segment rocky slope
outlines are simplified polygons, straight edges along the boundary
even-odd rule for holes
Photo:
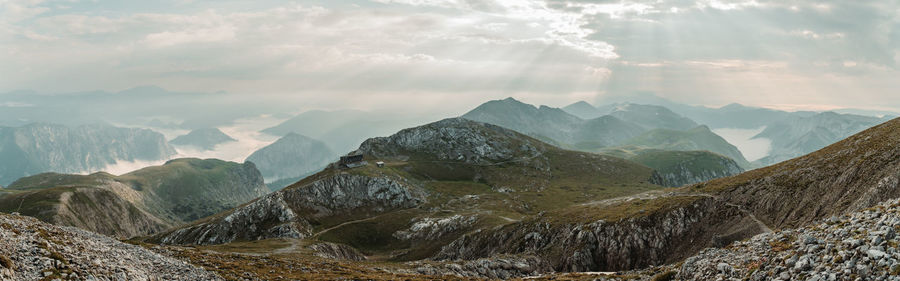
[[[104,125],[90,125],[75,127],[47,124],[31,124],[20,127],[0,127],[0,185],[6,185],[19,178],[45,172],[74,173],[101,169],[118,161],[153,161],[166,159],[175,154],[174,149],[167,144],[163,135],[146,129],[120,128]]]
[[[553,270],[561,272],[600,271],[616,271],[674,262],[684,258],[708,246],[709,241],[743,238],[762,231],[760,226],[738,208],[710,198],[687,196],[671,196],[662,198],[653,198],[630,200],[626,202],[598,203],[561,210],[495,229],[488,229],[467,235],[442,248],[435,258],[439,260],[471,260],[499,255],[535,255],[550,265]]]
[[[179,146],[188,146],[204,150],[213,150],[215,146],[224,143],[237,141],[216,128],[205,128],[203,129],[197,129],[192,131],[185,135],[179,136],[169,142],[171,144]]]
[[[353,246],[367,255],[377,254],[400,260],[413,260],[425,258],[439,250],[440,246],[471,230],[508,223],[513,218],[598,199],[660,188],[653,184],[661,180],[651,169],[623,159],[586,153],[566,151],[504,128],[459,118],[453,118],[401,131],[391,136],[366,140],[359,149],[370,163],[378,160],[387,162],[383,168],[371,165],[345,170],[334,165],[293,185],[240,207],[194,224],[155,236],[150,241],[172,244],[216,244],[281,237],[308,238]],[[546,198],[543,194],[555,194],[555,198]]]
[[[160,166],[146,168],[120,176],[100,173],[84,176],[47,173],[20,179],[10,186],[6,195],[0,197],[0,210],[7,212],[19,212],[51,223],[77,227],[117,237],[129,237],[154,233],[172,226],[199,219],[231,208],[268,193],[260,174],[251,163],[239,164],[217,160],[177,159]]]
[[[5,280],[187,280],[224,280],[219,277],[204,270],[174,259],[157,254],[137,246],[125,244],[111,238],[75,228],[53,226],[28,217],[0,214],[0,279]]]
[[[275,142],[252,153],[246,160],[255,164],[262,174],[267,183],[288,179],[296,179],[284,185],[285,186],[297,181],[301,178],[315,173],[321,170],[338,156],[323,142],[294,133],[289,133]]]
[[[443,248],[437,257],[441,259],[472,259],[489,257],[497,254],[536,255],[547,261],[558,271],[601,271],[630,269],[676,261],[709,246],[722,245],[776,228],[784,228],[807,224],[826,217],[860,210],[887,199],[900,197],[897,176],[900,170],[900,119],[896,119],[849,138],[815,153],[774,166],[675,190],[672,194],[650,195],[600,202],[602,207],[590,209],[590,205],[577,206],[500,228],[486,230],[466,235]]]
[[[897,235],[900,224],[900,202],[892,200],[867,210],[839,217],[833,217],[813,226],[796,229],[789,229],[773,233],[758,235],[747,241],[742,241],[721,249],[709,249],[689,258],[679,267],[672,268],[679,280],[707,280],[733,278],[750,280],[895,280],[900,272],[900,253],[896,246],[900,239]]]
[[[404,183],[401,179],[393,179],[389,177],[372,177],[360,175],[338,174],[313,181],[304,185],[290,187],[264,197],[214,218],[160,235],[158,241],[167,244],[195,244],[199,245],[227,243],[237,240],[255,240],[280,237],[303,238],[313,234],[312,224],[320,224],[320,220],[342,215],[350,216],[354,213],[378,213],[403,208],[412,208],[424,201],[421,191]]]

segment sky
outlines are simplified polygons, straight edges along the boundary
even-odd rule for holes
[[[28,89],[49,94],[97,90],[117,91],[147,84],[184,92],[224,92],[261,99],[363,109],[389,104],[463,112],[486,100],[513,96],[529,103],[562,106],[580,100],[598,103],[607,98],[645,91],[683,103],[718,106],[734,102],[785,109],[826,109],[849,107],[889,110],[900,110],[900,63],[900,1],[716,0],[687,1],[681,0],[408,0],[236,1],[172,0],[150,1],[110,0],[0,0],[0,92]]]

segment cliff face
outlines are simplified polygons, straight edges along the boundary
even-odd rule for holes
[[[397,209],[413,207],[424,202],[424,194],[416,187],[399,179],[386,176],[370,176],[339,173],[309,182],[287,188],[215,217],[168,233],[161,234],[153,239],[168,244],[219,244],[238,240],[256,240],[280,237],[302,238],[313,235],[311,224],[320,224],[331,217],[363,213],[374,214]]]

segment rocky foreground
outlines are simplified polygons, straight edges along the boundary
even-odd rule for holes
[[[826,281],[841,280],[900,280],[900,235],[900,200],[892,200],[871,208],[845,216],[829,218],[818,224],[806,227],[761,234],[747,240],[734,243],[724,248],[710,248],[678,264],[658,267],[640,271],[605,275],[570,274],[542,276],[536,279],[558,279],[643,280],[775,280],[783,281],[792,280]]]
[[[733,278],[747,280],[900,280],[900,251],[897,246],[900,241],[897,232],[900,228],[900,201],[894,200],[848,216],[830,218],[819,224],[794,230],[786,230],[773,233],[759,235],[747,241],[738,242],[724,249],[710,249],[686,260],[678,270],[679,278],[691,280],[729,280]]]
[[[126,244],[105,236],[71,227],[61,227],[43,223],[34,218],[14,215],[0,214],[0,280],[154,280],[224,280],[216,275],[178,260],[157,254],[138,246]]]

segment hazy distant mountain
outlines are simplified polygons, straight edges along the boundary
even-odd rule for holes
[[[813,116],[816,112],[805,111],[793,112],[756,107],[746,106],[734,103],[720,107],[713,107],[693,105],[676,102],[645,92],[619,96],[606,97],[595,106],[601,113],[612,104],[631,103],[663,106],[676,113],[695,121],[700,124],[708,125],[712,128],[728,128],[755,129],[791,117]]]
[[[610,112],[603,112],[599,109],[588,103],[584,101],[580,101],[569,105],[562,108],[565,112],[586,120],[600,117],[609,113]]]
[[[461,116],[466,119],[497,125],[555,144],[569,144],[586,141],[575,136],[581,133],[581,128],[584,120],[567,113],[560,109],[543,106],[537,107],[511,98],[489,101]]]
[[[624,142],[623,145],[626,145],[674,151],[694,151],[703,150],[710,151],[725,156],[734,160],[740,166],[745,169],[749,167],[749,163],[735,146],[730,144],[723,138],[715,134],[706,126],[697,126],[699,127],[684,131],[664,129],[657,129],[649,131],[641,135]]]
[[[612,116],[607,115],[584,121],[581,126],[579,131],[575,133],[575,138],[578,142],[571,144],[569,148],[585,151],[592,151],[596,149],[613,145],[617,145],[633,137],[640,135],[646,131],[643,127],[629,122],[624,121]]]
[[[204,129],[200,129],[194,130],[185,135],[179,136],[169,142],[170,144],[182,146],[190,146],[206,150],[213,150],[216,145],[228,142],[237,141],[216,128],[206,128]]]
[[[0,212],[19,212],[51,223],[78,227],[118,237],[127,237],[150,234],[182,223],[189,222],[235,207],[268,193],[259,172],[251,162],[242,164],[212,159],[176,159],[159,166],[149,167],[118,176],[100,172],[89,175],[76,175],[45,173],[20,179],[10,185],[6,195],[0,196]]]
[[[105,125],[87,125],[72,128],[60,125],[44,124],[31,124],[20,127],[0,127],[0,185],[5,185],[21,177],[47,172],[74,173],[101,169],[118,161],[134,161],[138,160],[151,161],[167,159],[175,154],[175,150],[166,142],[163,135],[153,131],[144,129],[122,128]]]
[[[193,129],[224,126],[238,119],[285,112],[296,109],[297,103],[286,102],[282,99],[261,99],[254,95],[244,95],[221,92],[180,92],[167,90],[156,86],[143,86],[116,92],[101,91],[42,93],[31,91],[20,91],[0,93],[0,104],[5,103],[16,105],[15,107],[0,107],[0,124],[18,125],[37,122],[63,124],[69,126],[75,126],[100,122],[114,122],[118,124],[147,124],[150,119],[161,118],[171,125],[176,123],[178,128]]]
[[[463,115],[462,118],[502,126],[558,146],[583,150],[588,150],[615,145],[620,142],[643,133],[646,129],[639,125],[621,120],[612,116],[604,116],[588,120],[581,119],[560,109],[543,106],[538,107],[518,101],[512,98],[490,101],[483,104]]]
[[[711,132],[708,128],[698,129],[695,122],[660,106],[629,104],[619,104],[608,109],[611,114],[585,120],[577,117],[561,109],[543,106],[537,107],[509,98],[508,99],[491,101],[483,104],[462,116],[462,118],[499,125],[566,148],[587,151],[595,151],[607,147],[629,144],[629,140],[654,129],[665,129],[670,131],[662,131],[647,135],[646,139],[635,141],[649,148],[676,150],[709,150],[732,158],[744,167],[748,164],[739,151],[720,137]],[[570,110],[583,110],[582,115],[587,117],[600,113],[607,109],[601,109],[591,114],[588,103],[577,103],[566,107]],[[689,130],[682,133],[678,130]]]
[[[339,154],[335,153],[323,142],[295,133],[289,133],[275,142],[252,153],[246,160],[255,164],[267,182],[282,181],[286,179],[292,179],[296,180],[322,170],[328,164],[335,161]],[[294,182],[285,182],[281,187]]]
[[[634,123],[642,126],[647,129],[660,129],[687,130],[696,127],[698,124],[692,120],[679,115],[665,107],[652,105],[643,105],[627,103],[615,106],[609,115],[616,117],[622,120]]]
[[[423,121],[403,115],[378,113],[352,110],[330,111],[313,110],[302,113],[275,126],[262,130],[262,132],[278,136],[284,136],[290,133],[296,133],[325,142],[335,151],[346,152],[356,149],[361,142],[371,137],[388,135],[401,129],[419,124]]]
[[[882,118],[864,116],[848,114],[840,114],[832,112],[826,112],[807,117],[792,117],[768,126],[765,130],[756,136],[756,138],[766,138],[772,140],[772,150],[769,156],[754,162],[759,165],[764,166],[773,164],[809,153],[820,149],[883,122]]]

